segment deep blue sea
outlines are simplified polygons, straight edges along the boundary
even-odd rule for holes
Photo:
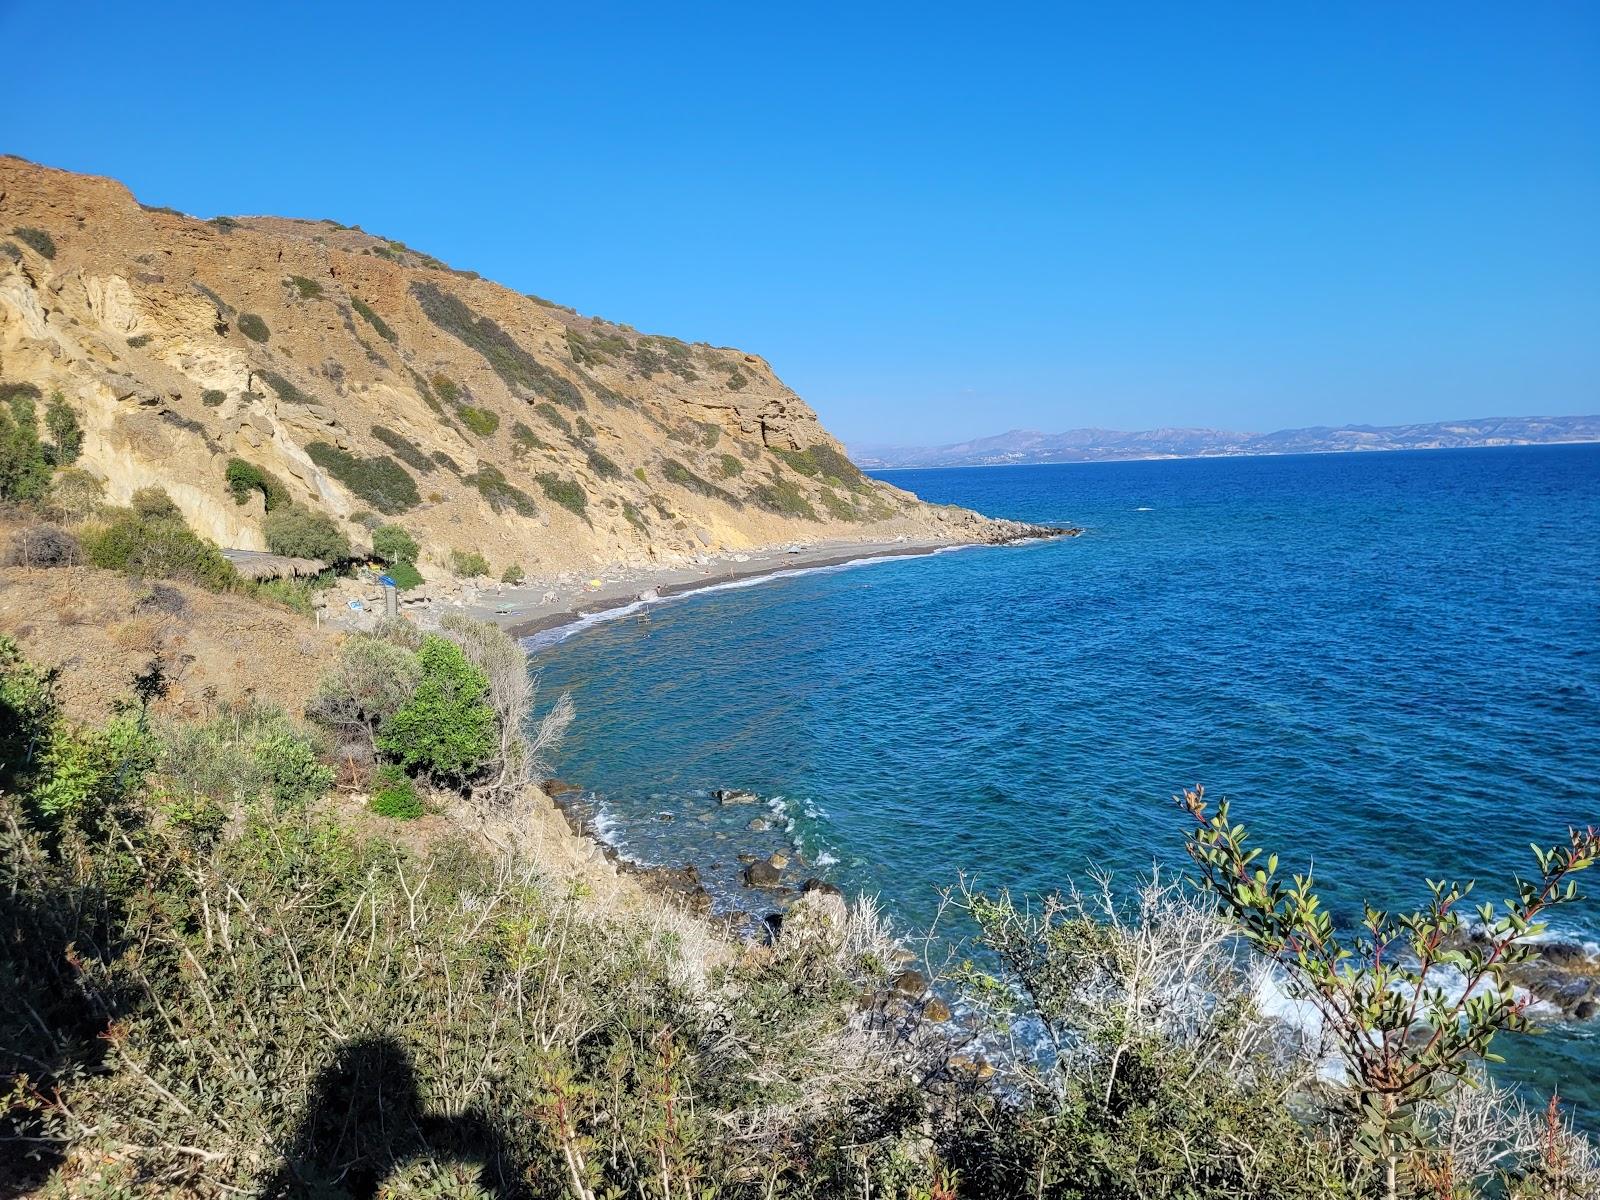
[[[1361,896],[1386,907],[1418,901],[1426,877],[1470,877],[1496,898],[1532,863],[1528,842],[1559,840],[1568,824],[1600,821],[1600,447],[1578,446],[889,472],[884,477],[927,498],[1012,518],[1083,526],[1083,537],[1011,548],[972,549],[800,575],[671,601],[534,650],[546,690],[571,690],[579,712],[557,772],[597,791],[610,835],[635,856],[659,862],[697,861],[714,879],[732,879],[736,852],[794,841],[818,870],[851,890],[875,892],[905,930],[925,928],[942,888],[966,871],[985,886],[1044,892],[1097,864],[1132,878],[1155,862],[1180,862],[1183,826],[1170,795],[1199,781],[1295,868],[1312,862],[1338,917],[1355,918]],[[1600,1026],[1592,1023],[1504,1046],[1513,1077],[1560,1086],[1591,1124],[1600,1110]],[[755,789],[773,809],[717,808],[705,793],[720,786]],[[1594,937],[1600,931],[1600,897],[1558,918],[1557,927]],[[745,830],[752,816],[774,821],[770,834]]]

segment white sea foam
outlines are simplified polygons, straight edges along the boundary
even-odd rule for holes
[[[785,568],[735,579],[725,580],[671,595],[655,595],[648,599],[636,599],[614,607],[583,614],[566,623],[528,635],[520,640],[524,651],[529,653],[555,645],[589,628],[631,615],[647,608],[686,600],[709,593],[747,588],[768,582],[812,574],[837,572],[858,567],[913,557],[925,557],[982,547],[983,543],[934,547],[911,554],[882,554],[865,556],[843,562]]]

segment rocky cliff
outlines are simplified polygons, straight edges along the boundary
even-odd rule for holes
[[[0,157],[0,380],[60,393],[77,409],[87,433],[81,465],[104,480],[113,503],[149,484],[165,487],[194,527],[225,547],[262,548],[263,493],[239,503],[224,481],[229,460],[239,458],[279,479],[290,499],[338,518],[358,545],[379,520],[400,520],[422,542],[425,569],[465,549],[533,571],[682,561],[696,554],[801,540],[917,537],[996,541],[1020,530],[955,509],[935,507],[857,472],[811,410],[757,355],[651,335],[509,290],[399,244],[335,222],[256,217],[202,219],[141,205],[120,183]]]

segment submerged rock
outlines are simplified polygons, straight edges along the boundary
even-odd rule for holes
[[[713,792],[713,797],[720,805],[745,805],[758,803],[759,798],[756,794],[748,790],[736,789],[718,789]]]

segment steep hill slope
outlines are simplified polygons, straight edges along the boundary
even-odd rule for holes
[[[0,157],[0,381],[62,393],[87,427],[82,466],[104,479],[113,503],[152,483],[165,487],[194,527],[226,548],[261,549],[264,489],[238,502],[224,480],[229,460],[240,458],[280,480],[289,499],[334,515],[359,545],[378,519],[400,520],[422,541],[424,569],[463,549],[544,572],[606,564],[675,563],[705,551],[730,551],[797,540],[921,537],[991,541],[1025,532],[1016,526],[922,503],[903,491],[861,475],[803,401],[757,355],[653,336],[516,293],[392,242],[331,222],[258,217],[200,219],[142,206],[121,183]]]

